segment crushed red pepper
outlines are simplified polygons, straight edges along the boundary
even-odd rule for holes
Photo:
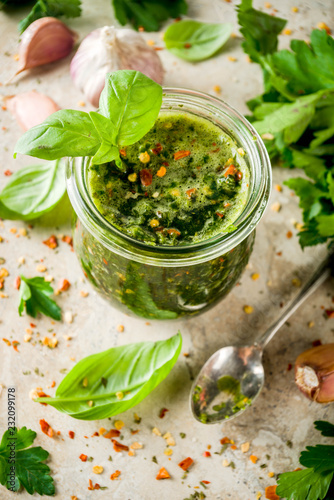
[[[160,417],[161,419],[165,417],[165,415],[169,410],[166,408],[162,408],[160,411],[159,415],[159,419]]]
[[[42,419],[39,421],[42,432],[46,434],[48,436],[52,438],[54,434],[54,432],[51,426],[43,419]]]
[[[75,435],[74,431],[70,431],[68,432],[70,439],[74,439]]]
[[[17,276],[15,280],[15,284],[14,285],[17,290],[19,290],[21,284],[21,280],[20,276]]]
[[[318,340],[314,340],[312,343],[312,346],[315,347],[322,345],[322,341],[320,339],[316,339]]]
[[[62,292],[66,291],[70,288],[71,284],[67,279],[63,279],[63,280],[60,284],[60,286],[58,290],[58,291]]]
[[[269,500],[280,500],[280,498],[276,493],[276,491],[277,485],[272,485],[274,486],[269,486],[265,488],[265,498]]]
[[[156,477],[157,480],[166,479],[170,478],[170,476],[167,470],[163,467],[159,470],[159,471]]]
[[[98,490],[100,489],[100,485],[97,483],[96,482],[94,486],[91,479],[89,479],[89,483],[88,490]]]
[[[87,455],[83,454],[82,453],[79,457],[82,462],[86,462],[88,457]]]
[[[185,157],[189,156],[191,153],[190,151],[186,150],[187,151],[182,150],[174,153],[174,158],[176,161]]]
[[[120,431],[115,429],[112,429],[107,432],[107,433],[102,436],[105,438],[110,439],[116,437],[118,437],[120,435]]]
[[[122,471],[117,470],[112,474],[111,474],[110,478],[111,480],[115,480],[116,478],[120,476],[121,472]]]
[[[158,142],[155,146],[155,148],[152,148],[151,151],[153,154],[158,155],[162,152],[163,148],[163,146],[159,143]]]
[[[204,457],[211,457],[211,453],[209,451],[205,451],[203,454]]]
[[[71,236],[65,235],[62,237],[62,241],[68,244],[72,247],[73,247],[73,240]]]
[[[38,391],[37,393],[39,398],[46,397],[50,397],[50,395],[48,395],[42,391]],[[47,406],[47,403],[39,403],[42,405]]]
[[[112,441],[114,449],[116,452],[127,451],[129,450],[129,447],[118,442],[117,440],[113,439],[112,440]]]
[[[48,239],[43,241],[43,245],[44,244],[49,247],[49,248],[54,249],[58,247],[58,241],[56,236],[55,235],[51,235]]]
[[[142,169],[140,172],[140,176],[141,184],[144,186],[149,186],[152,184],[153,176],[150,170],[146,169]]]
[[[187,471],[189,468],[193,463],[193,459],[189,457],[187,457],[178,464],[184,471]]]

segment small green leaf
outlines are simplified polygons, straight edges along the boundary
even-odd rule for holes
[[[320,431],[323,436],[332,437],[334,437],[334,426],[332,423],[325,421],[318,420],[320,421],[314,421],[314,425],[316,429],[316,430]]]
[[[50,284],[46,282],[44,278],[40,277],[31,278],[29,279],[21,275],[20,294],[20,301],[18,310],[21,317],[25,306],[27,314],[35,318],[39,312],[56,320],[61,320],[61,308],[51,299],[48,297],[53,294],[53,289]]]
[[[19,220],[33,220],[51,211],[60,201],[63,197],[66,191],[65,172],[64,163],[59,160],[48,164],[25,167],[14,173],[5,187],[0,194],[0,217],[4,219]]]
[[[33,127],[23,134],[16,144],[14,158],[17,153],[28,155],[47,160],[53,160],[68,156],[73,157],[93,156],[100,147],[100,137],[91,119],[89,114],[82,111],[70,110],[61,110],[52,114],[41,124]]]
[[[229,23],[221,24],[212,24],[189,20],[184,20],[170,25],[165,32],[164,39],[168,50],[178,57],[193,62],[204,60],[214,55],[227,41],[232,33],[233,25]]]
[[[101,164],[117,160],[120,158],[118,148],[115,146],[113,146],[109,143],[103,142],[100,147],[99,149],[92,159],[92,163],[95,164]],[[124,168],[122,164],[121,164],[123,168],[122,168],[124,171]],[[118,163],[116,163],[117,165],[118,167]]]
[[[41,495],[53,496],[55,492],[53,478],[49,475],[50,469],[47,465],[43,463],[48,457],[49,453],[41,447],[30,447],[36,437],[36,433],[28,428],[24,427],[19,430],[15,428],[5,431],[2,437],[0,448],[0,483],[12,491],[18,491],[22,486],[31,496],[35,492]],[[15,449],[15,459],[11,453]]]
[[[316,472],[312,469],[307,469],[284,473],[279,476],[278,485],[276,492],[279,496],[288,500],[322,500],[325,498],[333,477],[333,472],[325,475]]]
[[[141,139],[153,126],[159,114],[162,102],[162,87],[149,78],[138,71],[128,70],[121,70],[108,75],[107,73],[105,86],[101,94],[100,101],[100,110],[103,115],[109,119],[115,132],[115,144],[118,146],[124,146],[132,144]]]
[[[62,16],[70,18],[73,17],[77,17],[81,15],[81,0],[37,0],[28,16],[22,20],[20,22],[18,27],[21,35],[31,23],[43,17],[60,17]]]
[[[321,445],[319,444],[315,446],[308,446],[305,451],[302,451],[300,458],[300,462],[304,467],[313,468],[315,472],[322,473],[334,472],[334,445]]]
[[[175,363],[180,353],[182,342],[181,334],[179,333],[168,340],[130,344],[112,348],[106,351],[88,356],[77,363],[74,367],[65,377],[58,387],[54,398],[39,398],[34,401],[48,403],[58,410],[75,418],[85,420],[92,420],[101,419],[113,416],[125,411],[139,403],[168,375]],[[81,383],[87,378],[88,384]],[[93,405],[87,405],[91,400]]]

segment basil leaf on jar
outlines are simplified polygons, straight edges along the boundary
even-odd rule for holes
[[[191,20],[184,20],[170,25],[165,32],[164,39],[167,49],[179,58],[184,59],[191,62],[195,62],[210,58],[226,43],[232,33],[233,25],[229,23],[219,24],[204,23]]]
[[[121,413],[138,404],[168,375],[178,358],[182,344],[182,338],[180,332],[169,339],[155,342],[143,342],[114,347],[103,352],[91,355],[79,361],[65,377],[57,389],[54,398],[38,398],[34,401],[46,403],[54,407],[59,411],[81,420],[93,420],[107,418]]]

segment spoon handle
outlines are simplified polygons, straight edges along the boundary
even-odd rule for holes
[[[332,272],[333,252],[331,252],[315,271],[314,273],[301,289],[295,298],[285,306],[279,319],[271,325],[263,335],[256,341],[255,345],[262,349],[266,346],[276,333],[283,325],[287,320],[299,307],[313,292],[331,276]]]

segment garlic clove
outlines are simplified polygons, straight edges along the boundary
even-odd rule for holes
[[[77,39],[77,34],[68,28],[64,23],[57,19],[52,17],[44,17],[35,21],[29,25],[22,35],[19,48],[19,68],[14,76],[28,69],[53,62],[63,58],[70,54]]]
[[[295,365],[295,382],[302,393],[310,399],[319,403],[328,403],[334,401],[334,343],[314,347],[304,352],[298,356]]]
[[[82,41],[77,52],[72,60],[70,70],[72,78],[76,87],[82,91],[89,102],[98,108],[100,95],[104,87],[106,74],[112,72],[122,69],[131,69],[139,71],[161,84],[163,80],[164,72],[159,56],[156,51],[146,44],[145,40],[137,32],[127,29],[118,29],[108,26],[93,31]]]
[[[16,119],[21,128],[25,131],[36,125],[41,123],[50,115],[56,111],[58,111],[60,108],[51,98],[34,90],[29,92],[4,97],[3,100],[7,108]]]

